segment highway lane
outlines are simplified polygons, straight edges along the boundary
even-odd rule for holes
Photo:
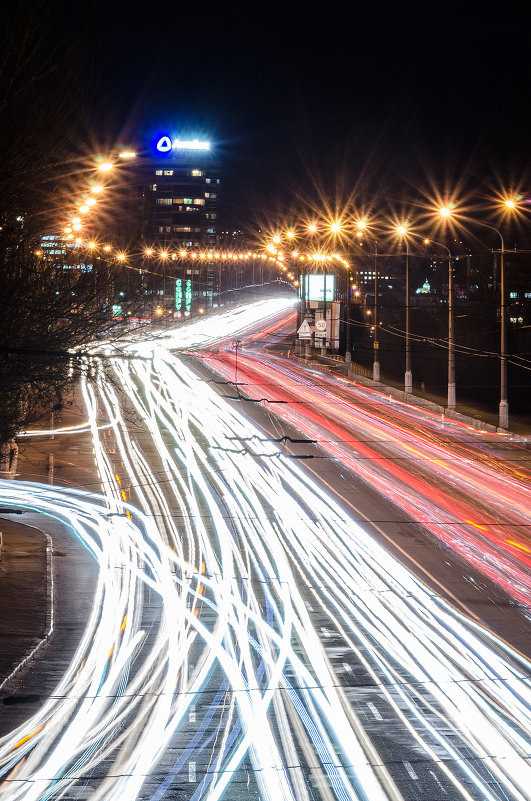
[[[100,722],[101,744],[81,725],[78,740],[62,737],[61,765],[46,760],[59,731],[47,714],[0,742],[0,798],[11,798],[25,776],[39,776],[35,798],[107,798],[416,799],[529,799],[530,663],[507,644],[450,605],[391,556],[281,446],[270,439],[225,398],[228,388],[208,381],[159,339],[130,344],[141,360],[115,360],[112,376],[102,370],[95,385],[87,383],[84,389],[105,500],[93,499],[107,528],[112,511],[108,545],[94,549],[104,576],[116,575],[105,604],[99,604],[87,640],[90,659],[98,660],[100,678],[116,641],[112,638],[93,646],[94,631],[122,632],[126,599],[132,620],[130,639],[147,630],[144,654],[129,646],[112,676],[132,711],[120,713],[120,729],[109,712]],[[119,700],[94,678],[92,703],[103,709]],[[82,698],[86,688],[70,675],[72,697]],[[161,604],[150,614],[147,592],[156,593]],[[157,711],[138,715],[148,694]],[[118,579],[121,572],[130,577],[124,587]],[[104,610],[108,624],[96,623]],[[37,735],[19,742],[42,725]],[[79,754],[85,737],[89,747]],[[116,524],[120,533],[114,550]]]
[[[300,363],[265,352],[255,344],[260,334],[254,331],[238,348],[238,390],[250,398],[259,400],[333,458],[339,459],[358,477],[387,497],[412,520],[417,521],[427,533],[455,552],[491,581],[495,582],[518,603],[528,607],[531,599],[531,473],[529,467],[529,449],[511,442],[509,436],[481,433],[462,423],[445,419],[428,410],[420,409],[387,396],[383,391],[357,385],[350,379],[314,370]],[[228,342],[224,348],[195,353],[224,378],[235,381],[236,351]]]

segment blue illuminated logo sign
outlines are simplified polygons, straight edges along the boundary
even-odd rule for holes
[[[171,140],[168,136],[164,135],[159,140],[157,143],[156,148],[159,152],[169,152],[172,148],[172,144]]]
[[[159,138],[155,146],[157,151],[161,153],[167,153],[173,150],[199,150],[206,151],[210,149],[210,143],[207,141],[197,139],[197,138],[189,140],[176,138],[172,139],[169,135],[165,134]]]

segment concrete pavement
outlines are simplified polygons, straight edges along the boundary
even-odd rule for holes
[[[0,733],[8,731],[20,715],[19,704],[24,704],[30,713],[41,697],[52,692],[61,673],[62,665],[68,664],[83,631],[84,621],[90,610],[97,573],[97,567],[92,557],[65,526],[49,517],[30,513],[13,514],[4,507],[0,511],[0,530],[3,534],[3,547],[0,556]],[[99,485],[89,432],[54,437],[35,437],[19,442],[19,455],[16,479],[67,486],[98,492]],[[85,420],[78,395],[74,393],[68,406],[54,418],[55,427],[77,425]],[[39,660],[44,650],[55,655],[54,659]],[[31,672],[24,669],[30,665],[34,668]]]

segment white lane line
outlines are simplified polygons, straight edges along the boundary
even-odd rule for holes
[[[367,702],[367,705],[375,718],[375,719],[379,720],[383,720],[383,718],[381,714],[373,702]]]
[[[196,721],[196,708],[195,704],[194,704],[190,706],[189,711],[188,719],[190,723],[195,723]]]
[[[402,761],[405,767],[407,772],[411,779],[416,780],[419,778],[412,766],[410,762],[406,761]]]
[[[433,770],[428,771],[432,776],[438,785],[442,793],[447,794],[446,790]]]
[[[194,761],[190,761],[188,765],[188,781],[191,783],[196,781],[196,762]]]

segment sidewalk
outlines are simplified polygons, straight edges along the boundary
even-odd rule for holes
[[[0,530],[3,535],[3,546],[0,553],[0,705],[3,732],[10,716],[4,706],[15,702],[32,704],[36,699],[24,692],[26,659],[31,665],[36,648],[41,653],[52,642],[66,653],[73,644],[65,642],[60,626],[66,623],[70,640],[75,641],[78,626],[73,617],[79,614],[79,607],[87,604],[92,582],[97,572],[95,564],[85,548],[73,540],[71,533],[60,523],[45,516],[31,513],[13,514],[4,506],[0,510]],[[100,489],[92,452],[90,433],[69,435],[50,436],[18,440],[19,450],[15,480],[65,485],[95,491]],[[55,427],[77,425],[84,421],[83,412],[75,401],[54,416]],[[53,576],[55,629],[51,632],[51,586]]]

